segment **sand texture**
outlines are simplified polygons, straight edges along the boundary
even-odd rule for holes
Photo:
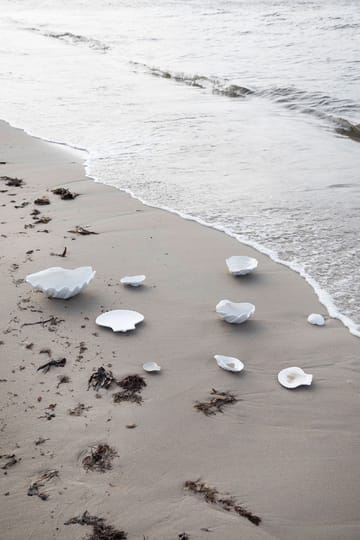
[[[59,145],[49,145],[1,122],[0,139],[0,176],[23,178],[24,186],[8,186],[0,179],[1,245],[0,425],[1,437],[0,539],[5,540],[79,540],[92,532],[91,527],[63,523],[86,512],[127,533],[128,540],[175,540],[183,538],[214,540],[359,540],[360,534],[359,342],[336,320],[328,319],[324,328],[313,327],[305,320],[311,312],[325,313],[311,288],[298,275],[223,234],[144,205],[115,189],[87,179],[81,159]],[[97,276],[85,291],[69,300],[51,300],[24,282],[25,275],[53,266],[74,267],[92,265]],[[133,393],[114,383],[108,388],[88,389],[88,378],[102,365],[118,381],[135,374],[143,376],[146,383],[135,395],[141,398],[114,404],[113,393]],[[134,309],[146,317],[133,333],[120,334],[95,325],[96,316],[110,309]],[[256,304],[256,315],[244,325],[234,326],[220,320],[214,308],[222,298]],[[314,384],[291,392],[276,382],[279,369],[297,365],[314,376]],[[260,265],[253,275],[236,279],[228,273],[224,259],[238,253],[257,257]],[[194,407],[195,402],[210,400],[212,389],[231,393],[236,399],[216,414],[207,416]],[[246,365],[238,375],[221,370],[213,358],[214,353],[237,357]],[[145,286],[135,290],[119,284],[121,276],[145,273]],[[50,190],[61,186],[79,194],[74,200],[63,200]],[[163,367],[159,375],[143,373],[142,364],[154,360]],[[66,358],[65,366],[36,371],[44,362]],[[84,236],[67,232],[79,225],[99,234]],[[258,526],[235,509],[245,509],[262,519]],[[34,205],[36,198],[49,197],[49,205]],[[36,223],[44,217],[52,218],[46,223]]]

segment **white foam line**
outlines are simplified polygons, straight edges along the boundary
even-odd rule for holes
[[[220,224],[211,224],[200,218],[176,210],[165,205],[163,206],[153,204],[143,199],[128,188],[123,188],[95,177],[90,172],[90,168],[91,156],[89,150],[59,141],[51,140],[35,135],[31,131],[15,125],[3,120],[11,126],[21,130],[33,137],[48,143],[64,146],[70,149],[86,153],[88,157],[81,156],[84,161],[84,167],[87,176],[96,182],[112,186],[139,201],[144,205],[153,208],[157,208],[169,212],[187,220],[196,222],[202,225],[216,230],[222,232],[243,244],[253,248],[259,252],[268,256],[275,262],[284,265],[299,274],[312,287],[318,298],[320,303],[327,309],[329,316],[342,322],[352,335],[360,338],[360,325],[358,325],[351,319],[338,310],[330,294],[322,288],[316,280],[306,272],[301,264],[286,261],[280,258],[277,253],[257,242],[242,237]]]

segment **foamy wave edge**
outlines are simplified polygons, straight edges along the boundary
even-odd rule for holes
[[[183,219],[195,222],[203,226],[222,232],[242,244],[250,247],[267,256],[275,262],[289,268],[304,278],[314,291],[319,301],[327,310],[330,317],[339,320],[349,331],[354,337],[360,337],[360,325],[358,325],[351,319],[340,312],[337,308],[330,294],[322,288],[316,280],[306,272],[300,264],[290,262],[283,260],[273,251],[259,243],[242,237],[234,233],[226,227],[220,224],[212,224],[207,222],[201,218],[190,215],[164,205],[156,205],[146,201],[129,189],[120,187],[112,183],[104,181],[97,177],[91,174],[91,155],[88,149],[80,147],[61,141],[52,140],[36,135],[29,130],[14,124],[6,120],[2,120],[12,127],[23,131],[30,136],[48,143],[62,146],[67,148],[72,151],[81,152],[81,158],[83,159],[85,171],[88,178],[96,182],[111,186],[139,201],[145,206],[162,210],[177,215]],[[82,154],[87,154],[87,158]]]

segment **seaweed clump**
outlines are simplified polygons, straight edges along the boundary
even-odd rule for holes
[[[197,480],[195,481],[186,481],[184,484],[184,489],[191,491],[193,493],[203,496],[205,502],[216,505],[229,512],[233,512],[247,519],[252,523],[257,526],[261,523],[261,518],[237,503],[234,497],[230,496],[221,496],[216,488],[211,487],[204,483]]]
[[[123,390],[113,394],[113,399],[115,403],[119,403],[123,401],[133,402],[139,404],[143,403],[143,399],[140,393],[146,385],[145,380],[140,375],[134,374],[136,375],[129,375],[116,383],[120,386]]]
[[[117,456],[117,452],[107,444],[98,444],[98,445],[90,449],[90,454],[84,457],[82,464],[84,469],[93,471],[104,472],[112,468],[112,461],[115,456]]]
[[[107,524],[104,519],[96,516],[91,516],[86,510],[82,515],[70,519],[63,524],[67,525],[76,524],[90,526],[93,528],[91,535],[86,540],[126,540],[128,536],[126,532],[122,530],[117,530],[112,526]]]
[[[228,391],[224,392],[220,392],[213,388],[210,393],[211,398],[207,401],[196,401],[194,405],[195,409],[201,412],[207,416],[216,415],[218,412],[223,413],[223,408],[228,405],[235,403],[240,400],[235,397],[235,395]]]

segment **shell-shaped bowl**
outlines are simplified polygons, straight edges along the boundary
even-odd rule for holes
[[[249,274],[255,270],[258,266],[258,262],[256,258],[245,256],[232,256],[228,258],[227,257],[226,262],[227,266],[230,273],[236,276]]]
[[[115,332],[126,332],[130,330],[134,330],[136,325],[144,320],[144,316],[140,313],[135,311],[129,310],[114,310],[103,313],[96,318],[96,324],[100,326],[109,327]]]
[[[52,267],[26,276],[25,281],[31,285],[34,288],[43,292],[49,297],[54,298],[67,299],[76,295],[86,288],[95,276],[96,272],[89,266],[85,266],[72,269],[67,269],[60,267]]]
[[[219,367],[225,370],[233,372],[239,372],[243,370],[244,368],[244,364],[238,359],[237,358],[220,355],[215,355],[214,357]]]
[[[293,389],[298,387],[304,385],[310,386],[312,383],[313,375],[305,373],[301,368],[297,367],[289,367],[291,368],[286,368],[282,370],[278,373],[278,380],[281,385],[289,389]]]
[[[143,369],[147,372],[160,372],[161,370],[161,366],[160,366],[155,362],[148,362],[143,364]]]
[[[324,317],[321,314],[313,313],[308,316],[307,320],[310,324],[319,326],[323,326],[325,325],[325,321]]]
[[[250,303],[236,303],[226,299],[219,301],[216,307],[216,311],[221,318],[227,322],[233,324],[240,324],[248,320],[255,312],[255,306]]]
[[[142,286],[147,276],[143,275],[135,275],[133,276],[125,276],[119,280],[121,283],[128,286],[137,287]]]

